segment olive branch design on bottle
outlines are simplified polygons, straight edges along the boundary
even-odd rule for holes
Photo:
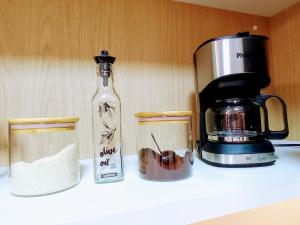
[[[112,142],[112,141],[114,137],[116,130],[117,130],[115,126],[115,128],[110,128],[104,120],[103,124],[104,126],[107,130],[102,132],[101,135],[100,145],[101,144],[103,144],[106,140],[108,145],[109,144]]]
[[[110,105],[106,102],[100,102],[99,104],[98,111],[101,118],[103,113],[108,113],[108,114],[111,119],[113,115],[112,112],[114,112],[115,114],[116,110],[115,112],[115,107]]]

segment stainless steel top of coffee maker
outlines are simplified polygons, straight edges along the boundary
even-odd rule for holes
[[[247,32],[243,32],[233,36],[225,36],[212,39],[205,42],[198,47],[194,54],[194,58],[196,69],[197,91],[200,92],[212,81],[219,78],[238,75],[240,76],[244,74],[261,77],[262,83],[258,86],[265,87],[269,84],[267,56],[267,42],[268,38],[266,36],[256,35],[251,35]]]

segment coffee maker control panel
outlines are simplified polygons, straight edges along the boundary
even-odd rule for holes
[[[212,163],[226,165],[250,165],[248,166],[265,163],[270,163],[275,161],[275,156],[274,152],[261,153],[253,154],[217,154],[205,151],[202,151],[202,159],[203,159]]]

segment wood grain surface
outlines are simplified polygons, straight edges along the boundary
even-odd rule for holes
[[[271,42],[273,63],[272,80],[275,93],[283,98],[287,103],[290,132],[289,138],[299,140],[300,138],[300,65],[300,2],[292,6],[276,15],[270,18],[271,26]]]
[[[300,225],[300,217],[299,210],[300,198],[295,198],[289,200],[283,201],[265,206],[229,215],[223,216],[218,218],[212,219],[206,221],[190,224],[193,225]]]
[[[242,31],[252,31],[253,24],[259,27],[254,33],[270,36],[270,26],[268,18],[175,2],[168,0],[29,0],[1,0],[0,7],[0,153],[0,162],[7,163],[8,157],[8,144],[7,119],[22,117],[77,116],[81,117],[78,127],[81,158],[92,157],[91,130],[91,99],[96,87],[95,63],[92,58],[102,49],[107,49],[117,58],[115,65],[115,81],[116,89],[121,98],[122,108],[123,149],[125,154],[135,153],[136,123],[134,113],[140,111],[194,110],[194,70],[192,58],[193,53],[199,44],[208,39],[218,36],[232,34]]]

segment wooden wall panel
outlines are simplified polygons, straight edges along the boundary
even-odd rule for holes
[[[287,102],[290,131],[289,139],[300,140],[300,65],[300,2],[289,8],[270,18],[271,24],[271,41],[272,53],[273,67],[272,80],[275,93],[283,98]]]
[[[79,129],[81,157],[92,157],[91,132],[91,111],[90,102],[96,87],[95,63],[92,58],[102,49],[107,49],[117,57],[115,65],[115,74],[116,88],[121,97],[122,109],[124,152],[128,154],[135,152],[135,142],[136,122],[133,114],[138,111],[183,110],[194,109],[194,72],[192,58],[193,52],[199,44],[210,38],[222,35],[233,34],[240,31],[251,30],[253,25],[258,25],[258,29],[253,33],[269,35],[269,19],[262,17],[175,2],[167,0],[28,0],[2,0],[0,4],[0,117],[0,162],[7,162],[7,127],[6,120],[13,117],[80,116]]]

